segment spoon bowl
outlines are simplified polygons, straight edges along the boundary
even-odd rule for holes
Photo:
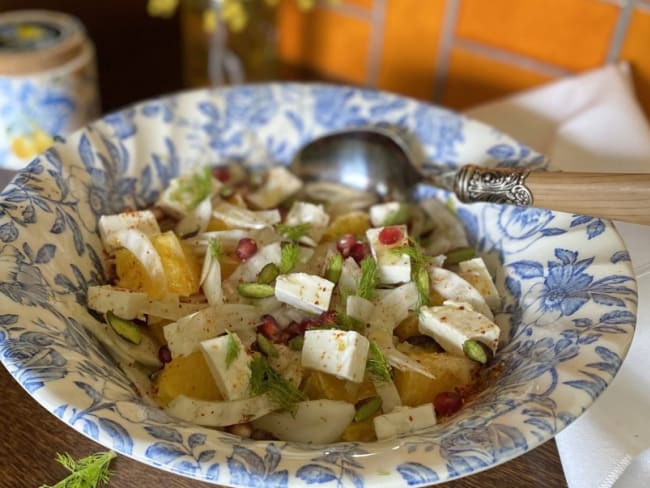
[[[408,199],[411,188],[424,179],[423,175],[413,166],[408,148],[402,141],[385,130],[373,128],[374,129],[354,129],[329,133],[310,142],[297,153],[291,164],[292,170],[306,182],[325,182],[338,183],[351,188],[373,194],[383,200],[399,200]]]
[[[382,200],[409,200],[415,185],[426,184],[454,192],[460,201],[467,203],[484,202],[530,206],[650,225],[650,173],[595,173],[548,171],[537,171],[508,167],[483,167],[469,164],[461,167],[458,171],[437,176],[425,176],[415,167],[407,145],[397,136],[382,128],[353,128],[327,134],[309,142],[297,152],[291,163],[291,171],[308,183],[325,182],[338,184],[373,195]]]

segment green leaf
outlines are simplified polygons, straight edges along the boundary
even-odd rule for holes
[[[292,241],[299,241],[300,239],[308,234],[311,228],[311,224],[307,223],[304,223],[295,225],[280,224],[276,225],[276,229],[279,234],[288,239]]]
[[[306,400],[306,395],[300,391],[291,383],[281,375],[271,368],[266,358],[260,354],[255,354],[250,364],[251,376],[249,387],[252,395],[268,394],[280,407],[294,413],[296,408],[296,403]]]
[[[212,258],[218,260],[221,256],[223,251],[222,250],[222,246],[220,240],[216,238],[210,238],[208,242],[208,251],[209,251]]]
[[[376,290],[378,279],[378,269],[376,261],[370,255],[361,261],[361,272],[362,272],[357,289],[356,295],[366,299],[372,299]]]
[[[290,272],[296,265],[298,261],[300,254],[300,247],[294,242],[287,242],[282,244],[281,251],[281,257],[279,269],[281,274],[285,274]]]
[[[420,245],[415,241],[411,240],[408,245],[390,250],[397,254],[405,254],[410,257],[411,265],[411,278],[415,285],[418,293],[418,308],[429,304],[430,300],[430,287],[428,271],[426,270],[426,266],[432,258],[425,254]]]
[[[411,260],[411,264],[416,266],[421,267],[427,264],[432,258],[424,253],[424,252],[420,245],[414,240],[410,240],[408,245],[395,248],[391,249],[391,252],[402,255],[403,254],[407,255]]]
[[[370,341],[366,367],[372,376],[377,380],[386,382],[391,380],[391,371],[388,362],[380,348],[374,341]]]
[[[225,356],[226,369],[228,369],[231,365],[237,358],[240,352],[240,345],[234,336],[230,331],[227,331],[228,338],[226,345],[226,358]]]
[[[61,454],[57,454],[56,461],[65,467],[71,473],[67,477],[54,485],[41,485],[41,488],[96,488],[103,484],[107,483],[110,477],[111,473],[108,468],[112,459],[116,457],[116,453],[111,451],[96,453],[76,461],[67,453]]]
[[[171,185],[173,189],[170,194],[170,198],[180,204],[185,210],[190,211],[196,208],[200,202],[206,198],[212,192],[212,172],[210,167],[207,166],[202,169],[187,175],[180,176],[174,180]]]

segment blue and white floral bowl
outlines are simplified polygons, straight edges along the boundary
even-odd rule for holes
[[[497,270],[497,281],[506,301],[497,321],[508,331],[497,357],[503,371],[486,391],[451,420],[420,433],[385,442],[306,446],[282,442],[244,440],[224,433],[180,422],[142,401],[108,355],[84,329],[84,323],[94,320],[84,307],[86,287],[103,282],[106,274],[96,225],[99,215],[150,204],[171,178],[190,166],[229,160],[251,165],[288,162],[300,144],[325,132],[351,126],[380,125],[404,135],[424,166],[434,172],[466,163],[543,166],[545,159],[491,128],[447,111],[387,93],[326,85],[270,84],[191,92],[145,102],[106,117],[65,139],[32,162],[0,195],[0,359],[19,383],[41,404],[73,428],[108,447],[150,465],[199,479],[231,486],[292,486],[387,487],[428,485],[482,471],[531,450],[569,425],[602,393],[619,369],[633,336],[636,317],[636,285],[627,251],[611,223],[590,217],[488,204],[456,205],[474,244]],[[446,193],[423,190],[423,194],[450,198]]]

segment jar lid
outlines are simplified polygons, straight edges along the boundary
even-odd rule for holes
[[[21,75],[46,71],[60,66],[73,59],[81,53],[86,39],[84,27],[77,18],[63,13],[43,10],[23,10],[8,12],[0,14],[0,75]]]

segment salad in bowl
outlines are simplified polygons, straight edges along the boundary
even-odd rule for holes
[[[298,148],[322,134],[352,127],[379,127],[403,138],[424,173],[446,172],[467,163],[544,168],[545,158],[494,129],[446,110],[392,94],[344,86],[279,83],[193,91],[145,101],[106,116],[57,143],[22,170],[0,194],[0,361],[33,398],[67,425],[112,450],[161,469],[227,486],[426,486],[485,470],[534,449],[578,418],[610,384],[630,347],[636,320],[636,286],[629,256],[612,223],[588,216],[493,204],[461,204],[445,191],[418,187],[414,202],[372,202],[347,193],[307,187],[285,170]]]
[[[248,175],[239,166],[198,169],[173,179],[152,208],[100,216],[99,229],[114,284],[88,287],[88,308],[104,315],[107,326],[94,331],[128,370],[145,372],[152,382],[139,382],[140,391],[175,417],[200,425],[219,428],[256,438],[321,444],[339,441],[371,441],[390,438],[436,425],[437,417],[453,415],[481,385],[480,367],[496,353],[501,330],[493,321],[501,299],[485,263],[469,246],[461,223],[444,204],[433,198],[417,204],[382,202],[360,211],[358,200],[349,200],[347,209],[311,200],[301,181],[280,165]]]

